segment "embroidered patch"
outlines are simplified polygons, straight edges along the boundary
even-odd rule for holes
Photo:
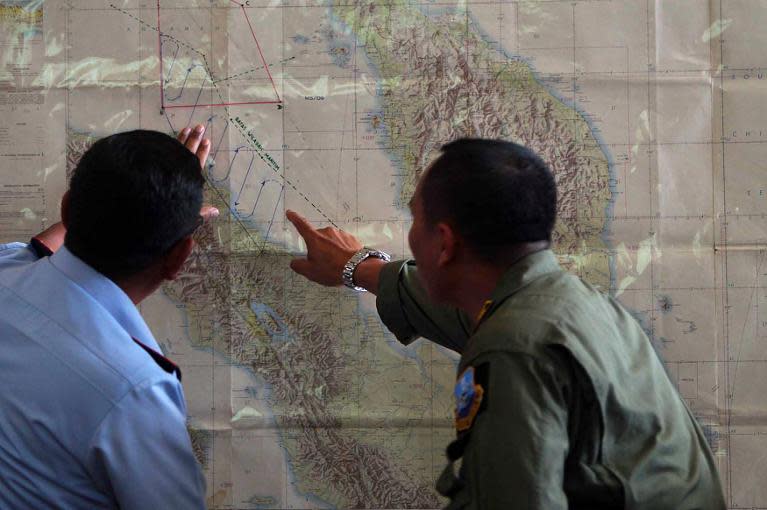
[[[455,419],[455,425],[458,432],[468,430],[472,425],[481,405],[484,393],[483,387],[475,382],[475,371],[474,367],[468,367],[458,378],[454,392],[456,400]]]

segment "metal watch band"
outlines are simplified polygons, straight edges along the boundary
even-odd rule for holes
[[[352,256],[343,267],[342,274],[342,280],[344,285],[356,291],[365,292],[365,288],[357,286],[354,282],[353,275],[356,268],[360,263],[368,258],[377,258],[387,262],[391,259],[390,255],[382,251],[366,247],[363,247]]]

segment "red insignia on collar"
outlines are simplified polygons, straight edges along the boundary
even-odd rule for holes
[[[135,338],[132,338],[134,342],[147,352],[154,361],[165,371],[176,376],[179,381],[181,381],[182,377],[180,369],[176,364],[161,354],[141,342]]]

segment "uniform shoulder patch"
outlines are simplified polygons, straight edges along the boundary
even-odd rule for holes
[[[482,385],[477,380],[475,367],[471,366],[463,371],[457,380],[454,393],[456,399],[455,418],[455,425],[458,433],[470,429],[480,409],[484,397],[485,391]]]

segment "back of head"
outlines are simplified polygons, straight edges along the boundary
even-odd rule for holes
[[[556,218],[556,182],[548,166],[532,151],[520,145],[508,141],[477,139],[459,139],[442,147],[442,153],[425,174],[421,183],[421,197],[426,221],[431,224],[445,222],[451,225],[465,240],[476,256],[491,262],[516,244],[540,241],[550,241]]]
[[[199,213],[202,202],[202,186],[204,182],[198,159],[178,141],[167,135],[155,131],[138,130],[116,134],[99,140],[83,155],[72,176],[70,184],[67,229],[65,245],[71,252],[101,273],[114,280],[131,276],[147,268],[170,250],[177,242],[193,232],[199,221]]]

